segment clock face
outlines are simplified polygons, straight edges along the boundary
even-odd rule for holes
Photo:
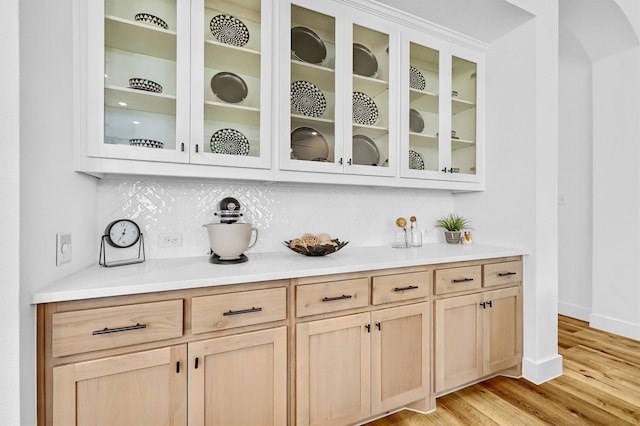
[[[108,225],[106,229],[107,241],[111,246],[119,248],[126,248],[135,244],[140,239],[140,229],[136,223],[127,219],[120,219],[122,220],[117,220]]]

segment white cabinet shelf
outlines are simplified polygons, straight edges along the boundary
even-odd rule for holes
[[[438,105],[439,99],[438,94],[430,92],[420,91],[416,89],[411,88],[409,89],[410,95],[410,106],[415,109],[424,111],[438,113]]]
[[[205,104],[205,113],[204,118],[209,121],[232,122],[243,123],[254,126],[260,126],[260,110],[257,108],[238,105],[230,105],[225,103],[206,101]]]
[[[130,88],[111,86],[105,86],[105,105],[111,107],[135,111],[142,111],[176,116],[176,96],[165,94],[142,91]]]
[[[246,48],[234,46],[210,40],[205,40],[205,68],[220,69],[223,63],[225,71],[234,72],[234,73],[256,77],[260,77],[260,52]]]
[[[177,33],[173,31],[151,26],[146,24],[128,20],[114,16],[105,16],[105,46],[111,48],[133,52],[145,55],[175,61],[176,59],[176,53]]]

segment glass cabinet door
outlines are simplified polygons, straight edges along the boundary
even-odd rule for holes
[[[188,154],[184,152],[184,144],[188,142],[188,127],[182,123],[188,122],[188,10],[174,0],[105,0],[103,4],[93,2],[94,13],[90,13],[91,19],[100,19],[94,23],[104,31],[97,36],[105,52],[102,61],[89,62],[89,81],[97,81],[98,75],[103,76],[103,92],[95,97],[104,99],[100,115],[103,119],[103,140],[88,150],[90,154],[147,160],[188,161]]]
[[[453,55],[451,67],[452,88],[451,97],[451,160],[448,172],[454,174],[476,175],[476,158],[477,148],[476,139],[477,119],[476,115],[477,83],[477,64]]]
[[[409,42],[409,52],[408,83],[406,89],[408,93],[408,111],[402,111],[405,118],[403,129],[408,129],[408,149],[403,151],[404,159],[404,165],[403,170],[407,171],[407,175],[417,177],[426,177],[440,172],[441,146],[439,141],[440,125],[440,108],[439,104],[440,78],[440,52],[436,50],[414,42]]]
[[[397,109],[393,100],[398,98],[395,94],[395,87],[389,84],[398,74],[390,65],[398,53],[396,45],[390,42],[390,35],[367,26],[352,24],[352,94],[351,102],[352,110],[351,135],[345,134],[351,137],[351,142],[345,151],[348,167],[344,170],[348,173],[379,175],[395,175],[395,145],[391,143],[391,135],[396,127],[391,117]],[[360,18],[359,23],[368,24]]]
[[[338,65],[336,40],[337,26],[335,16],[329,14],[330,9],[322,10],[292,3],[288,22],[281,22],[288,34],[284,39],[290,41],[290,57],[286,60],[289,78],[283,85],[282,90],[289,88],[289,117],[286,128],[290,129],[288,137],[283,134],[281,160],[281,165],[294,170],[339,171],[342,167],[342,143],[338,136],[342,130],[339,124],[340,104],[336,102],[336,65]],[[283,48],[283,54],[288,53]]]
[[[270,32],[270,8],[267,3],[260,0],[201,0],[195,2],[193,17],[193,37],[192,64],[193,96],[191,161],[195,163],[265,168],[270,168],[269,107],[269,97],[264,95],[265,84],[270,78],[269,54],[264,54],[264,36]]]

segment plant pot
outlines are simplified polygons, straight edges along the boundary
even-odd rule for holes
[[[463,231],[448,231],[444,231],[446,242],[449,244],[459,244],[462,232]]]

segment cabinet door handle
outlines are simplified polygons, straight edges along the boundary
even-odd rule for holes
[[[128,331],[141,329],[145,329],[147,326],[147,324],[143,324],[137,323],[136,325],[132,326],[113,328],[110,329],[106,327],[105,328],[101,330],[97,330],[92,332],[92,335],[99,335],[113,333]]]
[[[185,148],[184,143],[181,143],[181,152],[184,152]]]
[[[516,275],[518,273],[514,272],[507,272],[505,273],[498,273],[497,275],[500,277],[508,276],[512,275]]]
[[[368,333],[372,332],[371,331],[371,326],[370,324],[366,324],[365,327],[366,328]]]
[[[179,374],[180,372],[180,362],[178,362],[180,361],[176,362],[176,373]]]
[[[484,309],[486,309],[486,304],[487,303],[483,302],[478,304]]]
[[[199,363],[199,357],[196,357],[195,360],[195,366],[194,364],[195,369],[198,369]]]
[[[393,291],[396,292],[400,292],[410,290],[417,289],[420,287],[418,286],[408,285],[410,286],[402,287],[395,287]]]
[[[228,311],[223,313],[223,316],[227,316],[244,314],[258,312],[262,311],[262,308],[259,308],[253,307],[249,309],[239,310],[235,311],[231,310]]]
[[[441,172],[446,173],[447,173],[447,168],[446,167],[442,169]]]
[[[343,159],[341,156],[338,162],[341,166],[343,163]]]
[[[492,301],[490,300],[485,303],[488,305],[491,309],[492,307]]]
[[[453,283],[457,283],[473,281],[475,279],[471,278],[465,278],[461,279],[453,279],[452,281]]]
[[[381,331],[381,322],[378,322],[374,325],[376,325],[377,329]]]
[[[199,146],[197,143],[195,146],[195,153],[198,153],[199,151]]]
[[[353,159],[349,158],[347,163],[348,165],[352,165],[352,160]]]
[[[349,299],[353,297],[352,295],[341,295],[343,296],[331,297],[324,297],[322,300],[322,302],[327,302],[340,300]]]

